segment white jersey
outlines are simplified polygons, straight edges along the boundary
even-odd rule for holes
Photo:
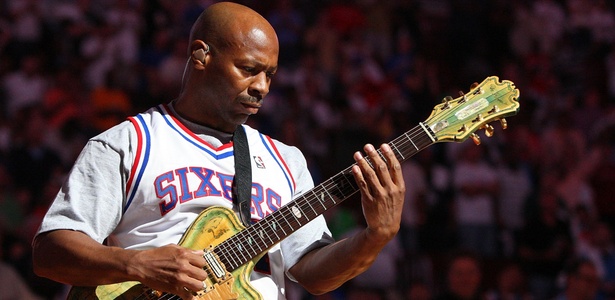
[[[61,229],[81,230],[100,242],[106,239],[108,245],[131,249],[144,249],[178,243],[187,228],[204,208],[214,206],[233,208],[231,185],[234,175],[233,143],[229,141],[231,136],[217,132],[217,136],[198,134],[199,126],[179,119],[170,106],[160,105],[142,113],[90,140],[72,170],[68,180],[56,198],[42,224],[39,232]],[[298,149],[283,144],[245,125],[250,151],[252,174],[251,218],[256,222],[276,210],[313,186],[305,161]],[[252,284],[267,299],[284,299],[284,273],[307,251],[332,241],[331,236],[321,216],[272,248],[266,257],[268,264],[258,264],[252,275]],[[117,174],[119,164],[121,171]]]

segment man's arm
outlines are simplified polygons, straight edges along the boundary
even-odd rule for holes
[[[92,286],[129,281],[138,281],[153,289],[175,294],[185,299],[191,299],[192,295],[182,287],[195,291],[201,290],[207,275],[203,268],[205,264],[202,251],[195,251],[175,245],[170,245],[148,250],[130,250],[102,245],[82,232],[69,230],[56,230],[39,234],[33,242],[33,260],[34,270],[37,275],[49,278],[53,280],[76,286]]]
[[[364,217],[367,225],[366,229],[348,238],[326,246],[312,250],[300,259],[289,271],[298,282],[311,293],[320,294],[333,290],[364,271],[372,264],[383,247],[393,238],[399,230],[405,191],[405,187],[400,164],[388,145],[384,144],[379,148],[386,159],[386,163],[380,156],[371,144],[364,147],[365,152],[375,168],[371,167],[359,152],[355,153],[354,157],[357,164],[351,169],[360,190]]]

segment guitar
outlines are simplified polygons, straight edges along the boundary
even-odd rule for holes
[[[199,299],[213,300],[218,299],[262,299],[261,295],[249,284],[249,278],[254,266],[267,250],[310,221],[355,194],[358,190],[351,173],[351,167],[349,167],[300,196],[293,201],[249,227],[244,227],[232,210],[219,207],[211,207],[204,210],[190,226],[178,244],[193,249],[205,249],[206,270],[210,277],[205,281],[206,289],[197,293]],[[476,144],[480,144],[480,137],[474,132],[483,128],[487,137],[493,136],[494,128],[488,123],[499,120],[503,128],[507,128],[506,117],[515,115],[519,109],[518,97],[520,92],[511,81],[505,80],[500,82],[498,76],[490,76],[466,93],[460,92],[459,98],[445,97],[442,104],[435,106],[429,118],[389,143],[398,160],[404,161],[429,146],[439,142],[463,142],[470,137]],[[125,282],[94,287],[72,287],[67,299],[180,299],[180,297],[150,289],[138,282]]]

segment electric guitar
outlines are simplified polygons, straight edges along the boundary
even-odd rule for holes
[[[209,278],[205,281],[206,289],[197,293],[199,299],[262,299],[261,295],[249,284],[249,278],[255,264],[270,248],[313,219],[355,194],[359,190],[351,174],[351,167],[349,167],[249,227],[244,227],[232,210],[218,207],[211,207],[204,210],[186,231],[179,244],[190,249],[205,249],[206,268]],[[471,138],[478,145],[481,141],[475,130],[485,129],[485,135],[489,137],[493,135],[494,129],[490,122],[499,120],[503,128],[507,128],[506,117],[515,115],[519,109],[518,99],[520,92],[511,81],[505,80],[500,82],[498,76],[490,76],[465,94],[461,92],[459,98],[445,97],[442,104],[435,106],[429,118],[390,142],[389,144],[399,161],[404,161],[429,146],[439,142],[461,142]],[[67,299],[180,299],[180,297],[150,289],[138,282],[125,282],[116,284],[104,285],[93,287],[72,287]]]

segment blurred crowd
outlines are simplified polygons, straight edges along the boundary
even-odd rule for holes
[[[407,192],[402,225],[396,240],[386,247],[371,269],[339,289],[317,299],[615,299],[615,7],[613,1],[601,0],[247,0],[240,1],[264,15],[277,31],[281,48],[279,67],[263,109],[249,121],[250,125],[303,151],[317,184],[352,164],[352,153],[366,144],[388,142],[426,119],[445,96],[457,97],[460,91],[467,92],[472,84],[493,75],[514,82],[521,92],[519,115],[509,118],[506,131],[497,122],[493,138],[482,136],[480,147],[471,142],[434,144],[404,163]],[[212,0],[0,0],[0,299],[54,299],[63,297],[67,287],[32,274],[29,246],[41,218],[87,139],[155,104],[168,102],[178,95],[187,63],[188,34],[193,21]],[[360,202],[352,198],[325,214],[333,233],[338,239],[360,226]],[[290,299],[313,299],[291,283],[288,293]]]

